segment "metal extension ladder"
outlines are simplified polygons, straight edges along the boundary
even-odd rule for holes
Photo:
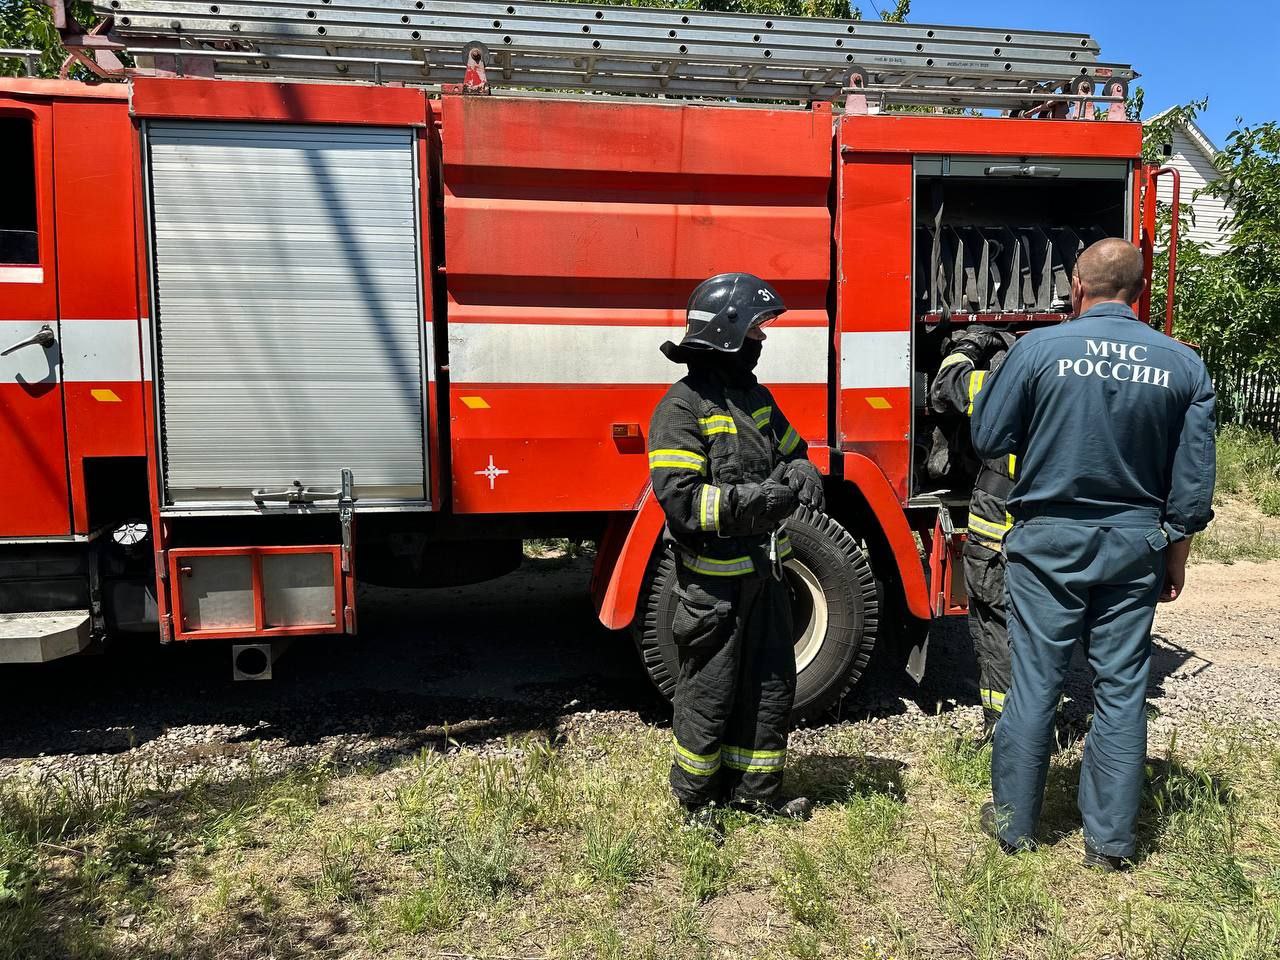
[[[1015,113],[1044,111],[1046,102],[1078,105],[1121,102],[1135,74],[1131,66],[1102,62],[1097,42],[1083,34],[819,19],[515,0],[98,0],[97,12],[112,19],[106,38],[147,66],[182,75],[260,76],[438,85],[463,82],[472,89],[493,85],[551,90],[801,102],[852,94],[888,103],[997,109]]]

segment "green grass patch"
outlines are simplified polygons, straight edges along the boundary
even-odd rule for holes
[[[374,955],[401,960],[431,956],[700,960],[723,956],[920,960],[940,956],[1025,960],[1101,959],[1272,960],[1280,956],[1280,746],[1239,735],[1220,736],[1195,753],[1176,748],[1151,764],[1140,822],[1138,864],[1130,874],[1104,877],[1080,866],[1082,840],[1074,800],[1080,745],[1069,745],[1054,760],[1038,851],[1009,858],[978,830],[977,810],[989,787],[989,750],[947,730],[904,738],[893,762],[857,752],[842,727],[816,732],[794,759],[795,783],[820,798],[813,820],[800,824],[729,813],[723,844],[706,831],[684,830],[665,780],[669,734],[639,724],[550,745],[544,736],[488,748],[424,753],[395,768],[371,774],[318,767],[164,792],[141,788],[139,778],[107,773],[0,789],[0,958],[233,957]]]
[[[1251,501],[1267,516],[1280,516],[1280,441],[1260,431],[1232,425],[1222,427],[1217,440],[1217,496],[1238,495]]]
[[[1191,556],[1194,560],[1229,563],[1237,561],[1267,562],[1280,558],[1280,442],[1261,431],[1229,425],[1220,430],[1217,442],[1217,481],[1215,489],[1215,521],[1193,541]]]

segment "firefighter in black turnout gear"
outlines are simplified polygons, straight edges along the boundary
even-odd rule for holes
[[[1016,468],[1016,455],[1009,455],[981,462],[971,497],[964,557],[964,577],[969,600],[969,632],[978,659],[985,734],[989,736],[1002,711],[1011,676],[1011,653],[1008,639],[1004,538],[1012,524],[1005,508]],[[957,333],[930,390],[930,404],[934,411],[968,417],[988,375],[999,368],[1015,338],[979,324]]]
[[[677,605],[672,628],[680,662],[674,697],[672,788],[691,821],[717,827],[716,808],[727,804],[794,817],[807,817],[811,806],[804,797],[782,802],[781,787],[796,680],[790,600],[781,569],[790,549],[784,521],[800,504],[823,509],[822,477],[806,457],[806,445],[753,373],[765,338],[762,327],[786,309],[771,285],[747,273],[717,275],[700,284],[689,298],[684,339],[660,347],[667,359],[688,365],[689,373],[671,387],[653,414],[648,438],[651,484],[667,518],[664,540],[676,557]]]

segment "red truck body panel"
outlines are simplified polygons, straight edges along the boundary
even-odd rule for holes
[[[912,266],[915,223],[913,162],[918,155],[951,155],[1136,159],[1141,151],[1141,124],[1066,120],[1019,120],[995,117],[878,116],[844,116],[837,121],[838,204],[836,218],[836,251],[839,281],[836,319],[838,364],[837,434],[840,449],[863,454],[881,468],[900,502],[908,499],[911,444],[911,338],[914,321]]]
[[[661,341],[680,334],[686,297],[700,279],[738,269],[769,277],[791,308],[771,330],[762,373],[804,438],[819,444],[826,441],[827,301],[830,279],[828,190],[831,164],[829,107],[806,113],[622,100],[606,103],[449,96],[443,109],[444,267],[446,271],[454,509],[460,513],[634,510],[648,479],[643,434],[658,398],[685,371],[658,354]],[[612,425],[638,424],[642,435],[615,439]],[[770,361],[778,364],[780,376],[768,375]]]
[[[55,348],[28,347],[0,359],[0,459],[19,498],[9,498],[0,512],[0,538],[62,538],[90,532],[84,485],[85,458],[145,455],[141,401],[141,359],[133,235],[135,203],[127,91],[117,87],[105,91],[80,84],[18,80],[0,86],[0,116],[31,121],[34,145],[38,264],[0,265],[0,325],[5,329],[6,347],[49,324],[56,336]]]

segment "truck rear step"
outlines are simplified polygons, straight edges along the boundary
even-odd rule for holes
[[[33,663],[50,661],[82,652],[90,642],[90,615],[88,610],[0,613],[0,663]]]

